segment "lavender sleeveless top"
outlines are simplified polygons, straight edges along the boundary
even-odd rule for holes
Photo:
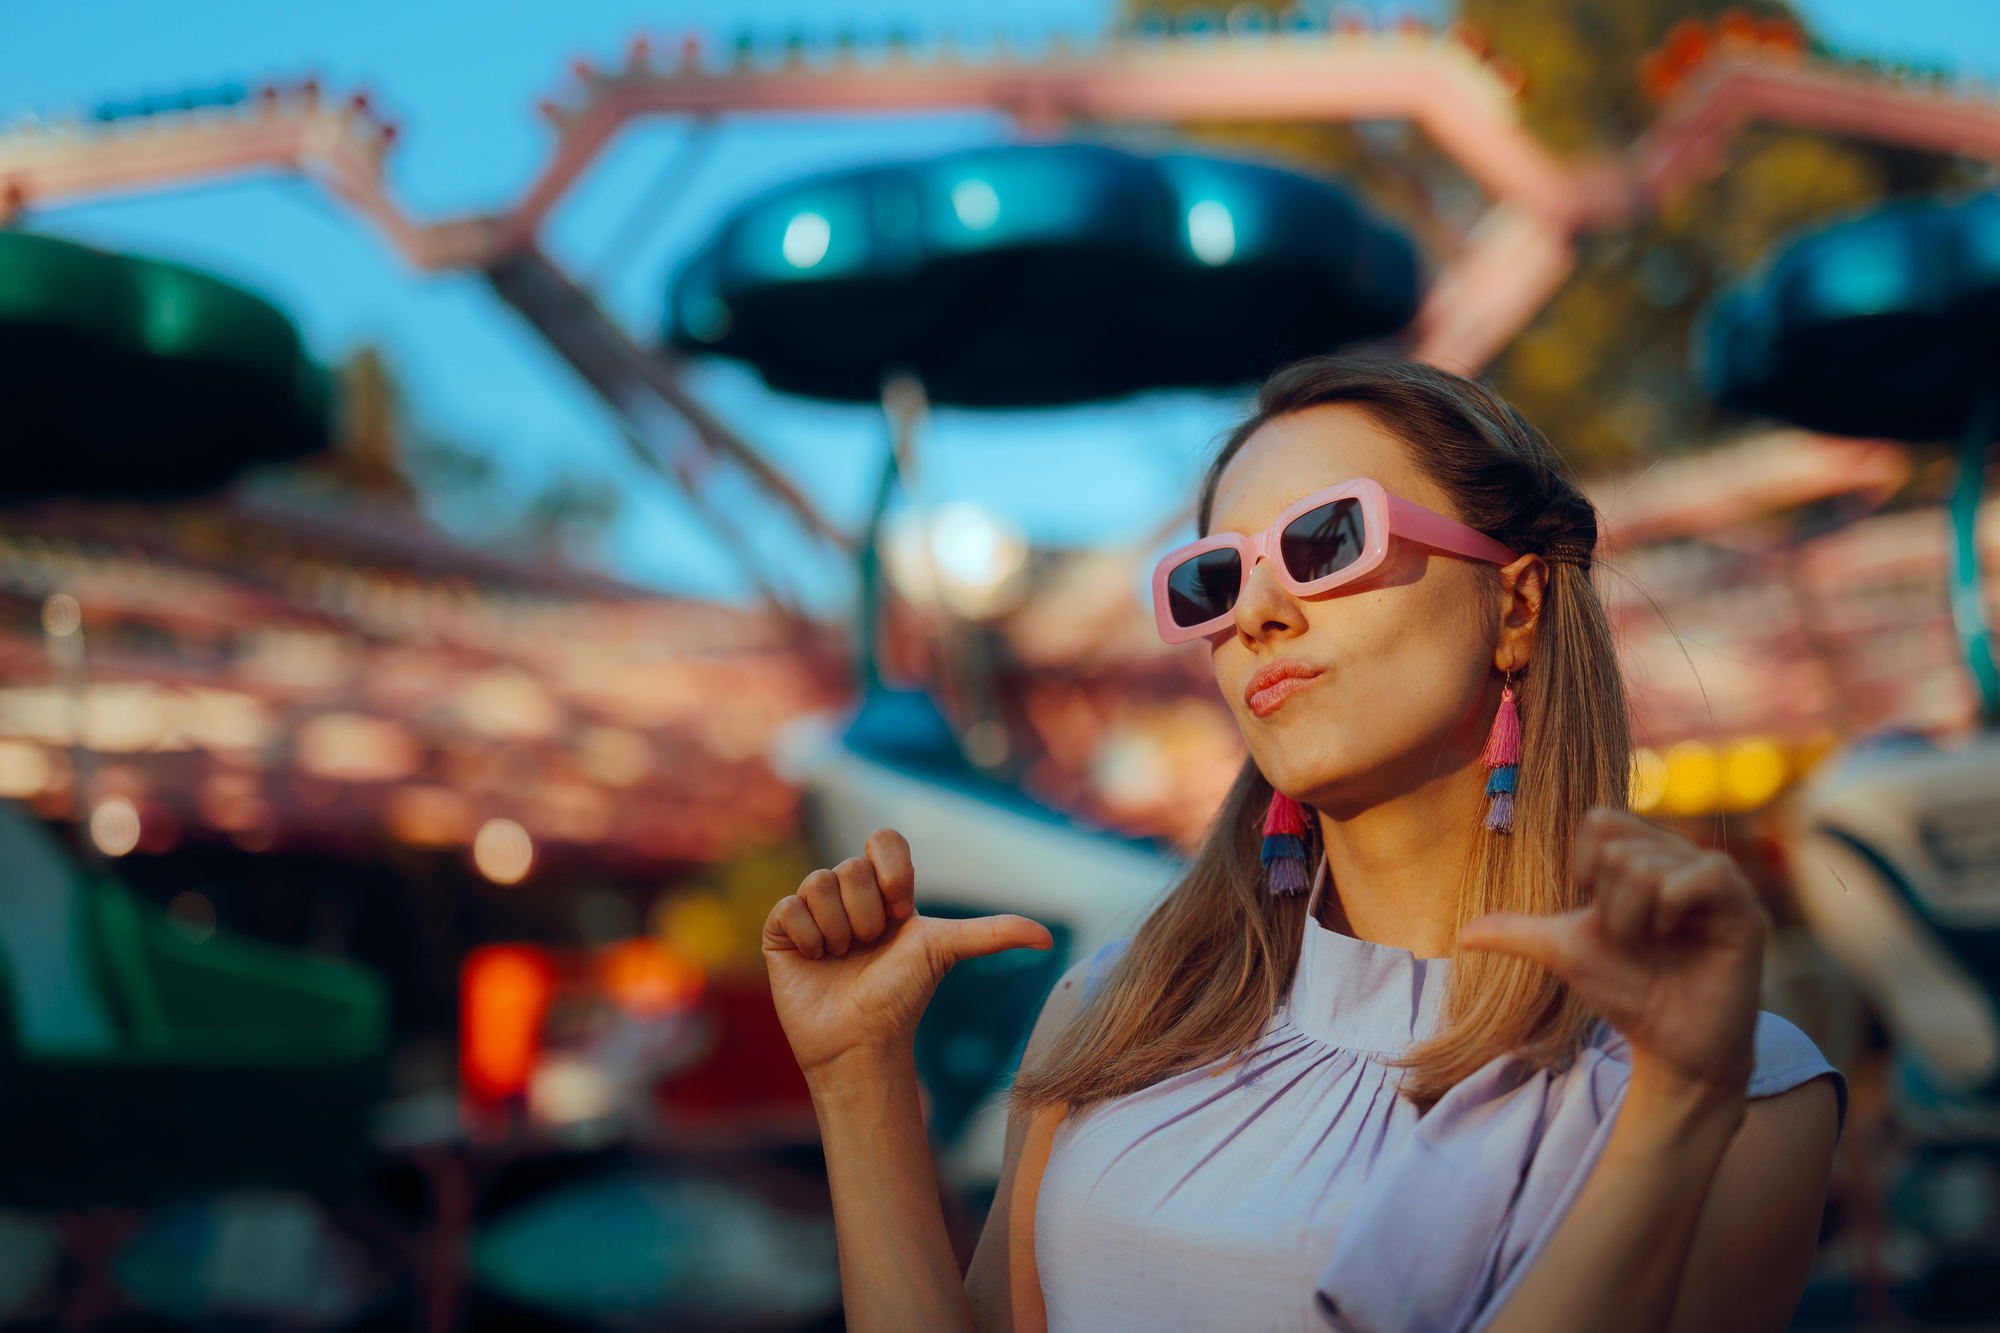
[[[1051,1333],[1346,1330],[1356,1333],[1472,1333],[1497,1313],[1562,1220],[1608,1137],[1630,1073],[1628,1046],[1606,1026],[1566,1070],[1525,1074],[1503,1057],[1457,1085],[1424,1118],[1396,1092],[1397,1071],[1385,1064],[1436,1030],[1448,963],[1348,937],[1309,921],[1292,992],[1245,1061],[1190,1072],[1068,1119],[1057,1130],[1037,1200],[1035,1250]],[[1834,1076],[1844,1115],[1846,1085],[1805,1035],[1784,1020],[1764,1012],[1758,1020],[1750,1097],[1772,1096],[1825,1074]],[[1102,979],[1110,954],[1093,961],[1093,981]]]

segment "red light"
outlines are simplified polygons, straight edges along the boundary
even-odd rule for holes
[[[461,971],[461,1013],[460,1058],[462,1086],[467,1094],[479,1100],[499,1100],[525,1091],[538,1053],[541,1030],[553,987],[553,969],[543,952],[526,946],[502,945],[477,948],[467,958]]]
[[[600,960],[602,981],[606,992],[619,1007],[635,1017],[651,1018],[691,1008],[702,992],[704,977],[701,966],[659,940],[642,938],[625,941],[606,950]]]

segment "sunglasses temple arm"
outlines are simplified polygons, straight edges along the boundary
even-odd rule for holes
[[[1498,565],[1511,564],[1517,557],[1517,553],[1471,528],[1390,493],[1386,496],[1391,533],[1437,549]]]

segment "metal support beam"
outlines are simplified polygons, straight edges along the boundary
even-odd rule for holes
[[[676,364],[667,353],[641,348],[578,286],[533,247],[523,247],[485,265],[484,272],[497,294],[518,311],[620,416],[644,432],[649,401],[681,417],[710,451],[742,467],[759,485],[788,508],[808,532],[844,551],[852,545],[851,539],[828,522],[793,483],[757,453],[681,384]],[[666,459],[651,459],[671,476]]]

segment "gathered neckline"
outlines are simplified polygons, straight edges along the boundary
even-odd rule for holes
[[[1304,1033],[1329,1045],[1371,1055],[1399,1056],[1437,1032],[1450,964],[1449,959],[1419,959],[1408,949],[1366,941],[1329,929],[1309,915],[1301,942],[1299,961],[1284,1017]]]

